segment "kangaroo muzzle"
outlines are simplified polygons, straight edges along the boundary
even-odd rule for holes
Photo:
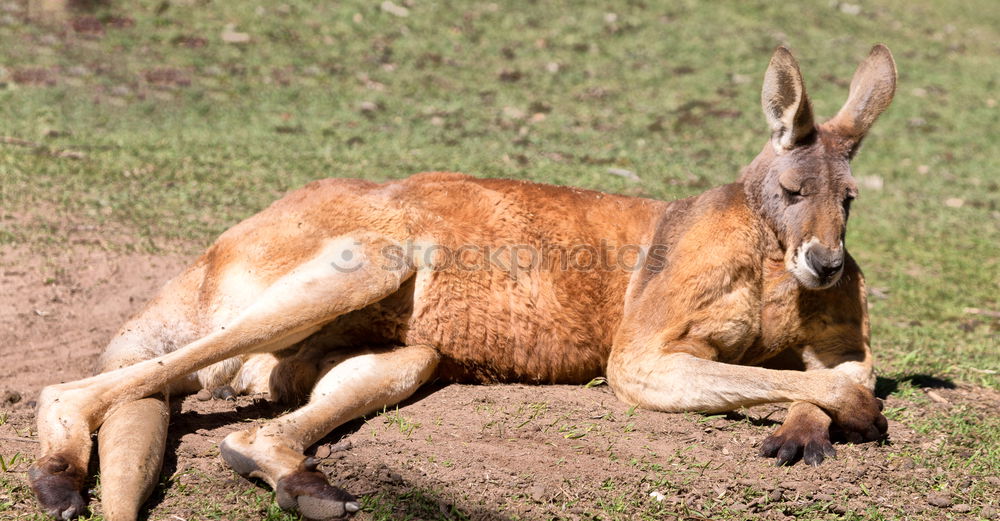
[[[803,286],[809,289],[825,289],[836,283],[843,271],[845,253],[842,242],[835,248],[830,248],[822,244],[817,237],[813,237],[809,240],[799,245],[795,252],[787,257],[787,266],[789,270]]]
[[[842,271],[844,263],[844,252],[843,248],[831,249],[821,244],[813,243],[807,248],[805,258],[810,267],[816,274],[821,283],[825,285],[834,282]]]

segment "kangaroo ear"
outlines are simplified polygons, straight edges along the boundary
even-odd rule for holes
[[[881,43],[873,47],[869,55],[858,67],[851,82],[849,97],[838,113],[827,124],[830,130],[847,139],[855,149],[857,144],[862,140],[877,118],[889,105],[894,96],[897,74],[894,60],[889,49]]]
[[[772,144],[779,153],[792,148],[815,132],[812,111],[797,62],[788,49],[782,46],[777,48],[766,71],[762,91],[761,99],[763,111],[772,130]]]

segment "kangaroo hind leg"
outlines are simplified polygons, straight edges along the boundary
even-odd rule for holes
[[[164,453],[169,415],[168,406],[170,393],[184,390],[173,388],[124,404],[110,415],[101,426],[98,439],[104,517],[109,521],[130,521],[137,518],[139,507],[152,491],[158,481]],[[163,354],[197,339],[202,326],[190,307],[185,305],[185,288],[196,287],[204,277],[203,267],[196,264],[169,282],[145,308],[126,322],[105,348],[98,363],[99,373],[110,372]],[[90,454],[90,436],[81,444],[69,445],[61,450],[43,450],[43,459],[28,471],[32,486],[44,510],[53,517],[67,519],[81,515],[87,506],[80,492],[84,482]]]
[[[285,509],[296,510],[308,519],[333,519],[345,517],[361,508],[352,495],[329,484],[324,475],[316,470],[318,462],[304,456],[303,451],[335,428],[353,419],[404,400],[432,377],[439,360],[439,353],[429,346],[415,345],[386,350],[372,350],[351,356],[333,367],[318,382],[305,406],[257,428],[234,432],[227,436],[219,449],[223,458],[239,475],[261,478],[275,489],[278,505]]]
[[[127,404],[162,392],[194,371],[234,356],[286,348],[343,314],[362,308],[395,292],[414,271],[410,266],[387,266],[379,256],[389,240],[366,233],[363,237],[342,237],[328,240],[309,258],[299,261],[277,278],[229,323],[171,352],[86,379],[47,387],[41,392],[37,416],[41,455],[30,471],[32,484],[44,509],[55,517],[70,517],[81,514],[83,507],[78,491],[82,488],[90,452],[90,434]],[[135,474],[135,467],[122,458],[122,466],[105,472]]]

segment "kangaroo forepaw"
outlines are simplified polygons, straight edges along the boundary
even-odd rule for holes
[[[85,477],[85,470],[74,464],[67,457],[57,454],[41,458],[29,468],[28,473],[30,484],[45,513],[56,519],[68,520],[81,516],[86,509],[86,504],[82,496],[81,491]]]
[[[878,440],[884,438],[888,429],[888,421],[882,413],[884,405],[869,389],[858,386],[857,393],[843,409],[832,414],[835,426],[834,432],[847,441],[853,443],[859,443]]]
[[[765,440],[762,445],[760,451],[761,457],[776,458],[777,466],[792,465],[800,459],[813,466],[821,464],[826,457],[833,457],[837,454],[830,440],[828,430],[824,428],[820,431],[804,429],[787,429],[783,426]]]
[[[314,462],[308,459],[294,472],[279,479],[276,489],[276,498],[280,508],[299,511],[305,518],[313,520],[322,520],[343,519],[360,510],[360,504],[354,496],[336,487],[331,486],[321,472],[316,471]]]
[[[784,423],[762,443],[760,453],[762,457],[776,458],[777,465],[792,465],[800,459],[813,466],[821,464],[826,457],[832,457],[836,455],[830,439],[831,417],[813,404],[805,402],[796,402],[791,405]]]

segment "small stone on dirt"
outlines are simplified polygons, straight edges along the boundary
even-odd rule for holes
[[[934,391],[929,389],[925,389],[926,396],[932,400],[940,404],[944,404],[946,405],[950,403],[949,401],[938,393]]]
[[[737,502],[729,506],[729,510],[736,512],[741,512],[745,511],[749,508],[746,504],[741,502]]]
[[[207,401],[211,400],[212,396],[212,392],[207,389],[201,389],[196,395],[196,399],[200,401]]]
[[[526,492],[533,499],[538,502],[546,502],[548,497],[548,492],[544,486],[536,484],[528,488]]]
[[[398,5],[392,2],[387,0],[380,5],[380,9],[384,12],[399,17],[409,17],[409,9],[406,7]]]
[[[331,450],[329,445],[322,445],[317,448],[315,452],[314,457],[318,459],[323,459],[328,458],[331,454]]]
[[[991,519],[995,517],[997,513],[997,509],[991,506],[984,506],[980,511],[980,518]]]
[[[777,488],[773,490],[768,494],[769,500],[773,502],[777,502],[781,500],[783,496],[782,490]]]
[[[404,481],[401,475],[395,472],[387,471],[379,476],[380,480],[386,483],[393,484],[400,484]]]
[[[930,505],[941,508],[946,508],[952,505],[952,500],[950,494],[939,492],[933,492],[927,495],[927,501]]]
[[[962,504],[957,504],[952,507],[952,510],[959,513],[966,513],[971,512],[972,506],[968,504],[960,503]]]
[[[830,502],[834,501],[834,497],[831,495],[823,493],[818,493],[820,494],[815,494],[813,497],[814,500],[819,501]]]
[[[855,16],[861,13],[862,9],[860,5],[856,4],[844,3],[840,3],[839,6],[839,10],[843,13],[850,15]]]
[[[2,403],[6,405],[12,405],[17,403],[21,401],[22,397],[20,393],[16,391],[8,390],[9,391],[4,391],[3,396]]]
[[[251,38],[249,34],[244,32],[235,31],[235,25],[229,23],[222,32],[220,36],[223,42],[233,44],[245,44],[250,42]]]

